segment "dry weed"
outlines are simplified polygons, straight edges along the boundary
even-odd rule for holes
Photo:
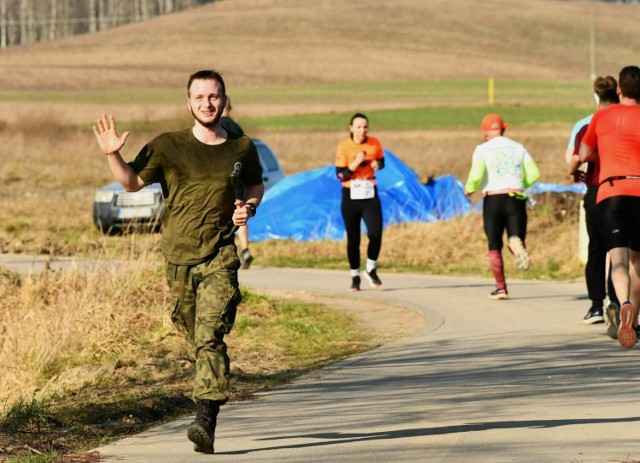
[[[61,382],[57,380],[63,372],[69,377],[69,370],[83,366],[79,375],[85,381],[98,380],[104,373],[104,365],[143,357],[142,352],[146,343],[158,341],[163,311],[168,305],[168,296],[153,259],[125,261],[109,265],[107,260],[99,272],[82,274],[77,268],[57,274],[45,273],[22,277],[19,285],[9,278],[0,281],[0,330],[3,334],[0,352],[0,362],[5,373],[0,378],[0,391],[2,402],[14,400],[17,393],[26,397],[38,393],[46,396],[60,391]]]
[[[247,0],[228,2],[219,2],[98,33],[3,50],[0,63],[8,72],[0,73],[0,87],[6,90],[114,90],[127,91],[154,88],[183,88],[188,75],[198,69],[212,67],[222,70],[230,86],[322,82],[409,80],[444,78],[504,78],[571,81],[588,78],[586,60],[589,19],[584,2],[504,0],[498,3],[469,0],[390,1],[384,0],[319,1],[315,0]],[[637,31],[638,5],[619,5],[596,2],[594,6],[597,19],[598,39],[607,41],[597,57],[598,67],[605,73],[617,72],[622,63],[633,63],[637,56],[632,39]],[[376,24],[375,34],[356,34],[353,29],[353,17],[365,24]],[[197,21],[216,25],[205,41],[193,26]],[[359,66],[353,64],[353,49],[359,52]],[[526,28],[512,18],[526,18]],[[500,50],[488,57],[489,50]],[[47,72],[41,71],[46,62]]]
[[[430,175],[438,176],[450,174],[464,181],[470,168],[472,154],[476,146],[484,141],[480,130],[386,131],[378,132],[375,128],[375,121],[371,121],[371,134],[380,140],[384,148],[389,150],[410,166],[419,176]],[[285,171],[289,175],[299,172],[334,164],[337,144],[349,135],[346,129],[342,131],[297,133],[281,132],[256,133],[256,137],[264,139],[276,152]],[[541,182],[567,183],[566,168],[564,162],[564,154],[571,127],[545,128],[517,128],[509,129],[506,135],[523,144],[537,162],[541,170]]]

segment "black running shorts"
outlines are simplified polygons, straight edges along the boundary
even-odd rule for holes
[[[613,248],[627,247],[636,252],[640,252],[640,197],[630,196],[614,196],[603,200],[597,205],[607,252]]]

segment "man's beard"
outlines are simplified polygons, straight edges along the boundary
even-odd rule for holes
[[[219,121],[222,115],[222,113],[221,112],[217,112],[212,121],[206,122],[204,121],[197,115],[196,114],[192,108],[190,108],[191,113],[195,120],[200,124],[205,127],[210,129],[214,127]]]

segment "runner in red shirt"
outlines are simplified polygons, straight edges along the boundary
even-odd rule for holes
[[[579,153],[579,162],[593,161],[599,158],[600,168],[599,180],[600,184],[597,195],[598,213],[601,219],[606,246],[609,251],[612,264],[612,277],[616,295],[622,303],[618,333],[618,340],[623,347],[631,348],[636,344],[638,333],[637,308],[640,302],[640,108],[640,68],[636,66],[627,66],[620,71],[618,93],[620,97],[620,104],[615,104],[596,112],[583,139]]]

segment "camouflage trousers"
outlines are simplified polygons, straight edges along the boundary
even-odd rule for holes
[[[221,248],[218,253],[209,260],[195,265],[178,265],[168,262],[166,266],[166,276],[175,304],[171,317],[173,323],[185,336],[194,349],[195,367],[195,379],[193,393],[193,400],[212,400],[223,403],[229,399],[229,377],[230,363],[224,338],[231,330],[235,321],[237,307],[241,300],[237,274],[240,264],[236,251],[235,243]]]

